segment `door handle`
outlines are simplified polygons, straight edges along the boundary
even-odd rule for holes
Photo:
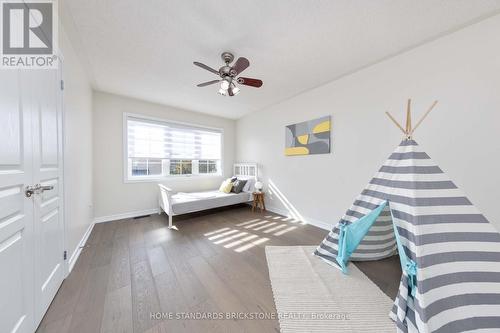
[[[43,193],[44,191],[53,190],[54,188],[54,186],[52,185],[48,185],[42,186],[39,184],[38,183],[38,188],[36,189],[40,192],[38,193]]]
[[[35,192],[36,194],[40,194],[44,192],[44,191],[53,190],[54,188],[54,186],[52,185],[46,185],[42,186],[41,184],[36,184],[34,187]]]
[[[41,184],[36,184],[34,185],[30,185],[25,187],[25,196],[29,198],[34,194],[39,194],[45,192],[43,191],[53,190],[55,186],[51,185],[46,185],[42,186]]]
[[[33,186],[29,185],[25,187],[25,195],[28,199],[29,198],[34,194],[35,194],[36,190],[36,186]]]

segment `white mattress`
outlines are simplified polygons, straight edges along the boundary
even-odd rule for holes
[[[243,203],[247,202],[251,200],[251,193],[246,192],[234,193],[226,193],[215,190],[210,191],[183,193],[178,193],[172,196],[172,206],[173,214],[177,215],[209,209]]]

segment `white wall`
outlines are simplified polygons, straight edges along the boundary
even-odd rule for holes
[[[280,200],[275,193],[267,198],[267,206],[280,211],[295,210],[307,220],[335,224],[382,163],[399,143],[402,135],[383,113],[388,110],[402,119],[407,97],[413,97],[414,116],[419,117],[435,98],[441,101],[416,133],[415,138],[431,157],[468,196],[471,201],[500,229],[500,212],[497,201],[500,193],[500,142],[498,135],[500,128],[500,45],[498,39],[500,28],[500,15],[492,18],[335,81],[243,118],[237,122],[237,158],[242,161],[254,161],[262,164],[261,177],[266,184],[272,181],[286,199]],[[333,115],[332,154],[289,157],[284,157],[284,126],[315,118],[326,115]]]
[[[89,80],[77,54],[64,30],[59,29],[59,42],[64,57],[63,72],[63,78],[65,82],[65,89],[63,93],[64,113],[64,166],[65,212],[66,248],[70,259],[74,258],[73,254],[77,252],[78,246],[80,241],[92,223],[92,92]]]
[[[155,117],[167,120],[178,121],[224,129],[223,154],[223,160],[224,166],[223,177],[181,177],[162,182],[176,191],[192,191],[218,188],[224,176],[229,177],[232,173],[235,151],[235,121],[151,103],[121,96],[100,92],[94,92],[94,115],[93,119],[94,131],[93,151],[94,212],[95,219],[99,221],[118,217],[122,214],[137,214],[158,208],[157,199],[158,191],[157,182],[124,183],[123,176],[123,116],[125,112]]]

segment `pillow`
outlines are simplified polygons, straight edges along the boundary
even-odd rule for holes
[[[219,189],[219,191],[226,193],[230,193],[231,190],[233,186],[233,182],[232,184],[231,179],[226,179],[221,185]]]
[[[237,180],[233,182],[233,186],[231,190],[231,192],[238,193],[240,193],[243,189],[245,185],[247,182],[247,180]]]
[[[237,179],[237,177],[234,177],[230,178],[231,183],[234,183]]]
[[[255,179],[248,179],[242,191],[245,192],[253,192],[254,189]]]

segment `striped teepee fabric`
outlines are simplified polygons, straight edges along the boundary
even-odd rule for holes
[[[407,256],[417,264],[417,290],[414,298],[408,295],[406,273],[402,275],[399,292],[390,315],[396,323],[397,331],[408,332],[455,332],[479,329],[500,329],[500,234],[455,185],[418,145],[414,140],[404,140],[396,149],[357,198],[340,222],[354,223],[387,200],[389,203],[351,257],[352,261],[375,260],[394,255],[397,249],[392,223],[396,226]],[[336,225],[315,251],[316,255],[335,265],[336,260],[339,229]]]

